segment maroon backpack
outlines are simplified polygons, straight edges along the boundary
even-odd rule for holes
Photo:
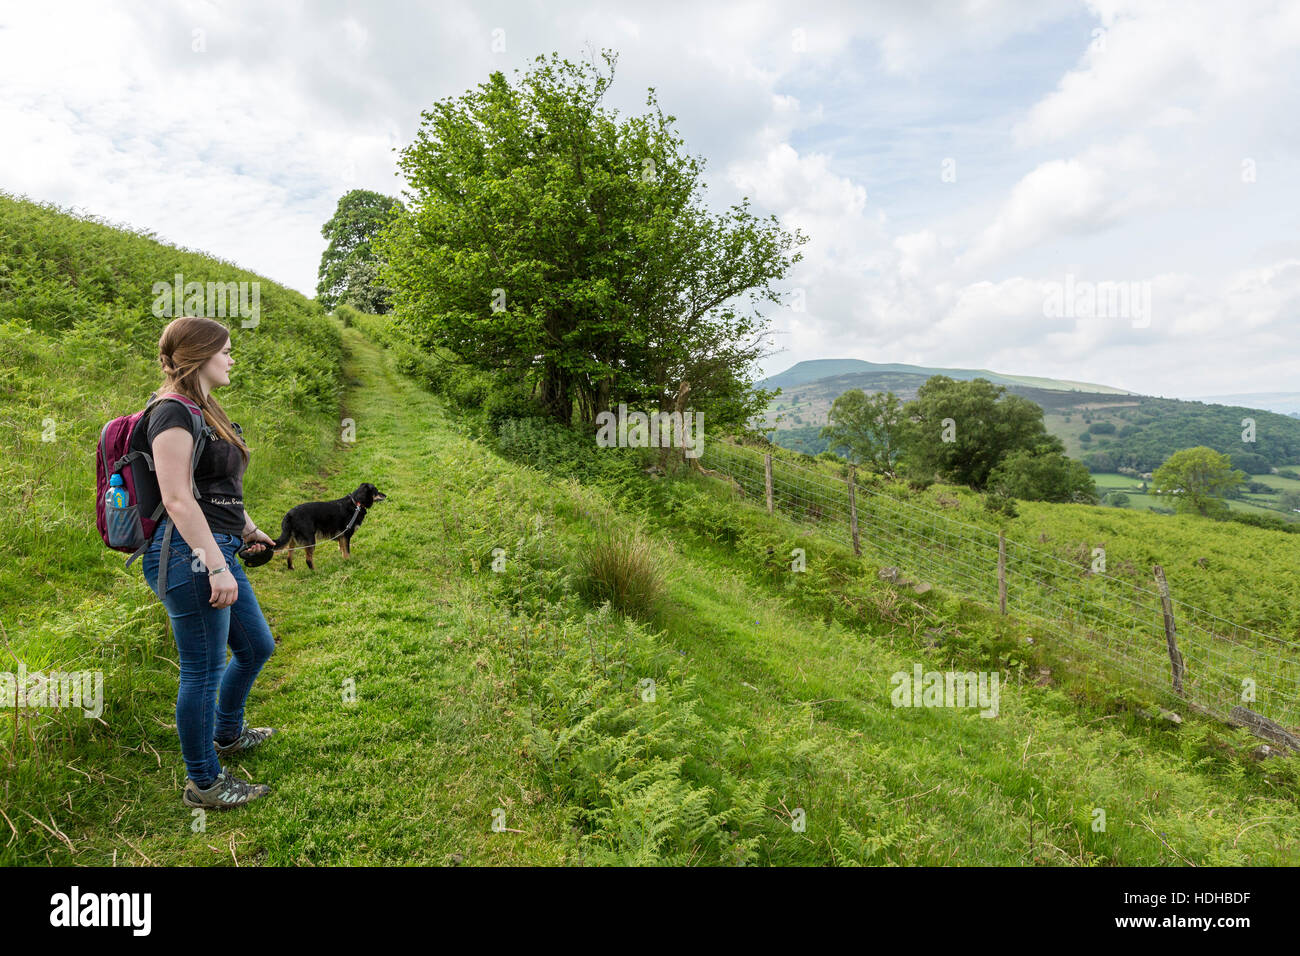
[[[216,436],[215,431],[205,423],[200,408],[190,399],[178,393],[169,393],[160,397],[154,392],[144,410],[109,421],[101,431],[97,456],[96,522],[107,547],[132,555],[126,562],[127,566],[146,550],[165,511],[147,436],[147,423],[150,413],[163,401],[173,400],[182,403],[191,413],[189,420],[194,442],[190,473],[192,491],[196,499],[200,497],[194,478],[195,467],[207,441]],[[113,474],[121,474],[127,497],[127,508],[107,507],[106,498]],[[165,541],[161,567],[167,567],[169,541]]]

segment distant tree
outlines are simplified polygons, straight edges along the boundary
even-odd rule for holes
[[[860,389],[852,389],[836,398],[828,415],[829,425],[823,427],[819,436],[829,440],[829,448],[836,451],[845,450],[850,461],[867,465],[877,472],[893,476],[901,451],[902,432],[904,421],[901,402],[893,392],[880,392],[868,395]]]
[[[1237,451],[1231,453],[1233,464],[1249,475],[1266,475],[1271,473],[1272,467],[1268,459],[1258,453]]]
[[[946,376],[934,375],[919,388],[916,399],[904,405],[902,468],[914,482],[927,483],[938,478],[984,490],[993,469],[1011,452],[1020,450],[1064,452],[1063,444],[1045,431],[1042,408],[1024,397],[1006,393],[1006,389],[981,378],[958,382]]]
[[[1118,470],[1115,460],[1110,452],[1098,451],[1089,454],[1083,459],[1084,463],[1091,472],[1098,473],[1110,473]]]
[[[1157,494],[1173,495],[1177,511],[1199,514],[1203,516],[1220,515],[1227,511],[1227,506],[1221,497],[1233,490],[1245,480],[1245,473],[1232,468],[1230,458],[1204,445],[1176,452],[1153,473],[1153,488]]]
[[[1292,491],[1283,493],[1280,497],[1279,502],[1283,509],[1289,512],[1300,510],[1300,492]]]
[[[334,215],[322,226],[321,235],[329,241],[322,255],[318,273],[317,298],[328,310],[348,296],[368,304],[364,311],[387,312],[387,291],[377,282],[378,256],[373,246],[381,231],[404,210],[400,200],[373,191],[357,189],[344,194],[339,200]]]
[[[1106,495],[1104,499],[1104,503],[1112,506],[1121,508],[1128,507],[1130,503],[1130,498],[1128,494],[1121,492],[1111,492]]]
[[[1092,440],[1092,436],[1089,432],[1085,431],[1078,436],[1079,440],[1082,444],[1090,444]]]
[[[1116,433],[1117,429],[1116,425],[1111,422],[1097,422],[1090,425],[1088,431],[1093,434],[1112,434]]]
[[[388,304],[391,291],[380,280],[378,263],[372,260],[357,259],[350,266],[347,273],[344,292],[340,300],[344,304],[349,305],[363,312],[374,314],[385,314],[388,310]]]
[[[1032,450],[1022,449],[1011,452],[990,473],[988,485],[1020,499],[1056,502],[1097,503],[1097,492],[1095,484],[1086,466],[1069,458],[1049,446]]]

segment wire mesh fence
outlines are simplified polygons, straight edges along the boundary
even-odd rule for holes
[[[745,496],[788,518],[815,525],[827,536],[945,590],[1030,620],[1059,645],[1108,679],[1141,687],[1164,701],[1180,702],[1291,747],[1300,721],[1300,644],[1241,625],[1173,598],[1154,576],[1149,589],[1106,571],[1104,551],[1083,552],[1068,559],[906,500],[887,489],[836,477],[764,454],[760,451],[716,439],[705,444],[700,464],[734,480]]]

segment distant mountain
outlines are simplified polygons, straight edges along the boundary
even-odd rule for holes
[[[928,367],[896,363],[875,363],[854,359],[827,359],[803,361],[780,373],[757,383],[758,387],[769,389],[780,387],[786,389],[828,378],[851,375],[856,376],[913,375],[921,376],[921,381],[934,375],[945,375],[956,380],[970,380],[981,377],[995,384],[1025,386],[1049,390],[1086,392],[1102,394],[1133,394],[1117,388],[1094,384],[1047,378],[996,373],[988,370]]]
[[[824,425],[833,400],[848,390],[860,389],[868,393],[890,391],[904,401],[915,398],[920,387],[933,375],[944,375],[959,380],[982,378],[1029,398],[1047,409],[1091,403],[1136,405],[1139,396],[1113,387],[1031,376],[1006,375],[985,370],[927,367],[895,363],[874,363],[853,359],[827,359],[801,362],[756,384],[761,388],[782,390],[768,407],[765,419],[768,424],[775,424],[779,432],[796,431],[803,427]]]
[[[1271,411],[1300,418],[1300,392],[1262,392],[1198,397],[1194,400],[1208,403],[1229,405]]]
[[[1157,398],[1098,385],[1027,376],[1011,376],[979,370],[930,368],[898,364],[886,365],[849,359],[803,362],[759,384],[766,388],[781,387],[783,392],[767,407],[766,424],[775,425],[774,442],[813,455],[827,449],[827,441],[819,436],[833,402],[844,392],[857,388],[869,393],[890,390],[904,401],[912,400],[931,374],[944,374],[956,379],[985,378],[1042,406],[1046,429],[1063,441],[1067,454],[1086,463],[1095,472],[1112,472],[1122,467],[1150,473],[1178,449],[1204,444],[1231,456],[1233,465],[1252,475],[1267,474],[1275,467],[1300,465],[1300,414],[1284,415],[1257,407]],[[1243,441],[1243,418],[1256,419],[1255,439]]]

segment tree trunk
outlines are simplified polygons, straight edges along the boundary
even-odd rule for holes
[[[596,402],[595,414],[605,411],[610,411],[610,401],[613,383],[613,376],[607,376],[600,381],[598,394]]]
[[[686,397],[692,388],[684,378],[680,383],[673,401],[673,412],[677,415],[677,420],[683,422],[683,440],[686,431],[684,417],[685,413]],[[702,470],[697,458],[687,457],[684,442],[680,452],[681,462],[690,470]]]
[[[548,359],[545,363],[541,387],[541,403],[550,416],[562,424],[569,425],[572,419],[572,398],[569,378],[566,371]]]

